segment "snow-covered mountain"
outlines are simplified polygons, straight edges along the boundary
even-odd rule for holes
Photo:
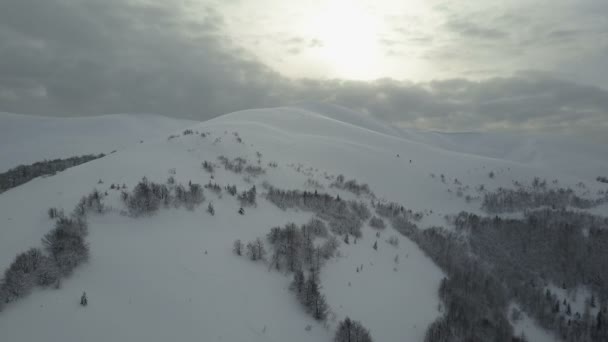
[[[375,230],[366,222],[357,241],[341,242],[336,256],[328,260],[320,272],[320,283],[330,309],[329,318],[321,324],[304,311],[289,288],[293,274],[274,270],[271,261],[255,262],[233,254],[233,241],[265,239],[271,228],[293,222],[301,226],[316,215],[301,208],[281,209],[263,197],[271,189],[316,191],[347,200],[361,201],[373,211],[374,204],[396,202],[421,215],[415,224],[422,229],[433,226],[449,226],[445,217],[465,211],[482,215],[479,187],[487,191],[512,187],[514,181],[529,182],[536,178],[559,181],[561,187],[577,189],[577,194],[592,197],[607,187],[595,181],[595,176],[608,175],[606,150],[569,149],[502,136],[491,143],[488,134],[463,136],[400,130],[367,116],[326,106],[304,105],[298,107],[248,110],[197,123],[154,116],[117,115],[93,118],[55,119],[4,114],[0,116],[0,171],[39,160],[89,153],[116,152],[49,177],[38,178],[0,194],[0,270],[9,267],[16,254],[41,245],[40,239],[54,227],[46,212],[52,206],[70,213],[81,197],[96,189],[104,194],[105,213],[88,215],[90,259],[62,281],[60,289],[35,289],[31,295],[8,304],[0,315],[0,331],[5,341],[172,341],[331,341],[338,322],[348,316],[363,323],[377,341],[422,341],[430,324],[446,311],[437,293],[445,273],[416,243],[390,227]],[[128,215],[116,185],[130,192],[144,176],[151,182],[165,183],[170,176],[178,183],[236,185],[239,192],[257,186],[258,202],[239,216],[240,202],[223,189],[218,193],[204,189],[205,202],[193,210],[164,208],[152,215],[137,217]],[[528,320],[515,326],[536,340],[553,340],[552,335]],[[370,187],[371,191],[356,194],[339,185],[339,175]],[[221,157],[228,161],[241,157],[252,171],[234,172],[222,166]],[[90,303],[84,308],[77,304],[84,290]],[[211,174],[201,166],[205,160],[215,167]],[[563,160],[576,160],[576,164],[560,169]],[[212,203],[214,216],[205,210]],[[606,206],[594,207],[596,213]]]

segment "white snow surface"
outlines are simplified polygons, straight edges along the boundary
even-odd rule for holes
[[[513,308],[520,310],[519,306],[515,304],[511,304],[509,308],[509,320],[513,326],[516,335],[519,336],[524,335],[528,341],[533,342],[550,342],[558,340],[554,333],[545,330],[541,328],[536,324],[532,318],[528,316],[525,312],[521,311],[521,316],[517,321],[513,321],[511,314]]]
[[[13,164],[84,153],[117,152],[48,177],[36,179],[0,195],[0,269],[6,269],[17,253],[40,245],[40,239],[54,224],[45,214],[51,205],[71,211],[79,198],[95,188],[110,193],[105,203],[113,208],[108,214],[89,218],[91,260],[62,282],[61,289],[36,289],[33,294],[8,306],[0,315],[0,328],[4,341],[208,341],[331,341],[336,323],[347,315],[368,327],[376,341],[422,341],[427,326],[439,316],[437,290],[443,274],[411,241],[400,235],[398,248],[384,241],[396,232],[389,226],[377,239],[374,230],[366,226],[357,244],[340,244],[340,256],[329,261],[321,273],[322,290],[334,314],[325,327],[308,316],[288,288],[290,277],[231,253],[234,239],[246,241],[265,236],[273,226],[307,222],[313,214],[292,210],[282,211],[259,196],[257,208],[247,208],[245,216],[237,215],[239,203],[225,192],[221,198],[206,190],[206,202],[192,212],[184,209],[162,209],[154,216],[134,219],[120,214],[119,192],[108,188],[112,183],[125,184],[131,189],[143,175],[156,182],[165,182],[173,168],[178,182],[208,183],[210,176],[200,167],[203,160],[217,162],[217,156],[243,157],[255,165],[258,150],[267,172],[248,183],[241,176],[218,167],[214,181],[221,185],[236,184],[240,192],[255,183],[262,194],[264,181],[283,189],[305,189],[308,178],[323,184],[323,191],[353,199],[354,195],[329,187],[329,176],[343,175],[369,185],[379,198],[398,202],[413,210],[428,212],[420,226],[445,225],[444,215],[466,210],[479,213],[480,201],[468,203],[454,194],[454,179],[472,188],[484,183],[488,189],[511,185],[513,180],[531,180],[534,176],[560,180],[561,185],[571,186],[583,180],[591,190],[603,189],[583,172],[563,171],[557,168],[445,149],[438,143],[429,143],[367,117],[350,117],[345,109],[327,115],[331,108],[293,107],[234,112],[200,124],[158,117],[121,115],[88,119],[54,119],[0,115],[1,123],[11,122],[11,128],[1,125],[0,168],[9,169]],[[180,134],[185,127],[208,135],[192,134],[168,140],[168,134]],[[28,131],[42,135],[41,144],[27,143]],[[77,304],[83,290],[89,295],[89,305],[83,308]],[[215,205],[215,217],[204,212],[209,200]],[[238,143],[233,133],[237,132],[244,142]],[[270,162],[277,162],[277,168],[265,167]],[[488,177],[489,170],[497,173],[493,180]],[[438,179],[444,173],[447,185]],[[378,239],[378,251],[371,245]]]

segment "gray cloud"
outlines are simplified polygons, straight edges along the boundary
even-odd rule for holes
[[[288,79],[266,67],[248,52],[238,48],[224,32],[225,18],[214,7],[206,7],[194,17],[187,1],[175,3],[110,0],[71,1],[65,0],[7,0],[0,3],[0,111],[49,115],[86,115],[127,112],[145,112],[200,119],[204,119],[241,109],[285,105],[306,101],[329,102],[364,111],[401,125],[440,130],[531,129],[595,135],[602,138],[608,127],[608,92],[604,89],[556,79],[551,74],[527,71],[511,77],[480,80],[455,79],[417,83],[387,79],[370,82],[336,80]],[[501,30],[461,23],[453,27],[458,33],[485,39],[505,37]],[[286,40],[283,46],[294,51],[323,45],[319,40],[293,37]],[[564,30],[553,35],[577,35]],[[398,44],[387,41],[386,46]]]
[[[292,38],[283,39],[279,44],[286,48],[286,52],[291,55],[297,55],[301,53],[306,49],[322,47],[324,45],[322,41],[318,39],[314,38],[313,39],[309,39],[302,37],[290,37]]]
[[[120,0],[80,1],[9,0],[0,3],[0,104],[1,110],[30,113],[63,114],[95,114],[113,112],[158,112],[170,114],[176,111],[181,115],[198,116],[202,113],[215,113],[240,108],[246,105],[264,106],[264,96],[257,96],[267,91],[267,86],[277,75],[261,65],[246,53],[235,48],[221,32],[222,18],[215,10],[207,9],[198,19],[189,19],[186,12],[186,2],[180,2],[181,6]]]
[[[420,83],[401,82],[387,79],[369,83],[346,81],[330,81],[309,83],[305,93],[297,96],[311,100],[326,100],[352,108],[366,111],[390,121],[406,126],[451,131],[460,131],[498,129],[518,129],[556,131],[563,133],[579,133],[592,134],[606,142],[605,131],[608,127],[608,92],[602,88],[581,85],[548,77],[540,73],[528,72],[526,74],[507,78],[497,78],[481,81],[457,79]]]
[[[474,38],[489,39],[502,39],[508,37],[508,33],[499,29],[490,27],[485,27],[479,24],[470,21],[459,19],[450,19],[446,24],[447,30],[466,36]]]

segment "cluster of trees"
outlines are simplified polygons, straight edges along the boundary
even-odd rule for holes
[[[515,301],[543,327],[554,331],[565,341],[604,341],[608,339],[608,276],[605,271],[608,267],[608,219],[576,211],[546,209],[524,212],[524,219],[504,219],[497,217],[482,217],[464,212],[450,219],[457,230],[449,231],[437,226],[420,231],[414,222],[418,216],[395,203],[374,204],[377,214],[388,219],[395,229],[415,242],[449,276],[442,281],[439,293],[445,308],[445,314],[430,326],[425,341],[524,341],[525,337],[515,337],[505,314],[509,304]],[[529,189],[520,187],[516,190],[501,189],[484,200],[486,210],[497,212],[524,209],[537,206],[553,206],[562,208],[567,205],[578,207],[590,207],[598,202],[578,198],[571,190],[548,190],[546,182],[536,178]],[[588,287],[594,292],[593,300],[588,300],[585,312],[573,312],[567,302],[559,303],[556,296],[546,291],[546,283],[561,284],[563,288]],[[591,302],[598,306],[594,312]]]
[[[329,186],[336,188],[347,191],[351,192],[358,196],[363,195],[372,196],[370,197],[375,198],[375,196],[368,185],[369,184],[360,184],[354,179],[349,180],[345,180],[345,177],[341,174],[336,177],[336,180]]]
[[[203,169],[207,171],[208,173],[213,174],[215,169],[215,167],[213,163],[206,161],[205,160],[202,164]]]
[[[224,156],[219,156],[218,159],[225,169],[231,171],[235,173],[241,173],[247,163],[246,159],[242,158],[243,157],[238,157],[231,160]]]
[[[51,175],[64,170],[105,156],[103,153],[98,155],[90,155],[76,156],[65,159],[46,160],[27,165],[20,165],[5,172],[0,174],[0,193],[8,190],[12,188],[23,184],[37,177]]]
[[[422,219],[423,213],[411,211],[398,204],[393,202],[385,203],[378,202],[373,204],[377,215],[388,219],[395,230],[406,236],[410,236],[416,234],[419,229],[413,221],[418,221]]]
[[[339,241],[335,236],[329,233],[325,220],[329,222],[330,229],[337,234],[344,234],[346,240],[351,233],[355,238],[361,235],[360,230],[363,221],[368,220],[372,214],[364,203],[355,201],[344,201],[326,194],[303,192],[295,190],[291,191],[285,191],[268,186],[267,199],[281,209],[296,208],[316,213],[318,217],[313,218],[307,223],[299,227],[293,223],[289,223],[282,227],[273,227],[267,235],[267,240],[272,248],[272,255],[269,266],[293,274],[293,280],[290,287],[303,307],[317,320],[322,321],[326,320],[330,309],[321,290],[319,278],[319,273],[326,260],[334,256],[339,246]],[[334,341],[372,342],[370,332],[359,323],[348,318],[339,325]],[[234,244],[233,250],[238,256],[243,253],[242,241],[238,240]],[[322,244],[314,243],[318,237],[325,240]]]
[[[83,196],[77,204],[73,212],[74,216],[81,218],[85,216],[89,212],[94,212],[100,214],[104,212],[106,208],[103,202],[103,198],[108,195],[106,193],[102,193],[95,189],[88,195]],[[62,217],[61,212],[60,211],[58,217]],[[49,216],[51,214],[49,211]]]
[[[414,212],[410,209],[407,209],[403,206],[397,203],[393,202],[376,202],[372,201],[372,205],[379,216],[391,219],[400,216],[404,218],[409,220],[420,221],[424,217],[424,213],[420,212]]]
[[[604,183],[608,183],[608,177],[603,176],[599,176],[595,179],[599,182]]]
[[[508,305],[508,296],[507,292],[498,279],[493,276],[479,260],[471,257],[466,245],[459,236],[440,227],[432,227],[421,231],[413,221],[418,220],[422,217],[422,213],[415,213],[396,203],[374,203],[376,215],[386,218],[397,231],[416,243],[448,276],[442,282],[439,294],[445,308],[444,315],[436,321],[431,324],[426,333],[425,341],[429,342],[466,341],[516,341],[512,328],[505,315]]]
[[[237,190],[236,185],[227,185],[226,184],[225,189],[231,196],[236,196],[237,192]]]
[[[369,330],[364,327],[359,321],[352,320],[347,316],[343,321],[339,322],[334,338],[334,342],[373,342],[371,335]]]
[[[14,261],[4,273],[4,277],[0,283],[0,311],[5,303],[8,303],[28,295],[35,286],[49,286],[56,283],[60,277],[60,273],[55,263],[50,257],[46,255],[38,248],[32,248],[29,250],[17,255]]]
[[[42,241],[45,249],[55,263],[62,275],[68,275],[80,264],[87,260],[89,256],[89,247],[86,241],[86,237],[88,233],[87,225],[84,217],[79,217],[75,216],[70,218],[62,217],[57,220],[54,229],[45,235]]]
[[[64,213],[62,209],[57,209],[59,208],[51,207],[53,208],[49,208],[47,212],[50,219],[54,219],[64,215]]]
[[[37,286],[46,287],[53,286],[58,287],[61,278],[70,275],[77,266],[88,260],[89,256],[89,246],[86,241],[88,230],[86,220],[87,213],[104,207],[102,202],[103,196],[96,189],[90,195],[83,197],[69,217],[64,216],[63,211],[55,208],[49,209],[49,215],[56,220],[54,228],[43,237],[42,241],[43,249],[37,248],[32,248],[25,252],[18,254],[0,281],[0,312],[5,304],[14,301],[27,295]]]
[[[545,206],[553,208],[565,208],[569,206],[584,209],[593,207],[601,204],[607,201],[607,198],[589,199],[578,197],[573,190],[561,188],[557,189],[547,189],[546,187],[536,186],[537,187],[527,188],[521,187],[517,189],[510,189],[500,188],[493,192],[489,192],[484,194],[482,205],[482,209],[490,213],[498,213],[522,211],[528,209],[533,209]]]
[[[340,244],[334,236],[329,234],[325,223],[317,218],[313,218],[307,223],[299,227],[290,222],[283,227],[273,227],[267,235],[267,240],[272,250],[272,255],[269,261],[269,267],[295,274],[290,288],[295,294],[297,298],[309,314],[319,321],[324,321],[327,317],[329,309],[324,296],[320,291],[321,287],[318,278],[319,271],[325,260],[331,258]],[[246,249],[240,239],[233,243],[233,252],[239,256],[245,254],[253,261],[264,260],[266,252],[262,239],[258,238],[247,244]],[[324,243],[316,247],[314,241],[317,237],[325,239]]]
[[[248,243],[246,247],[247,253],[247,255],[252,261],[263,260],[265,259],[266,251],[262,239],[258,238],[257,238],[253,241]]]
[[[238,199],[242,207],[249,206],[255,206],[256,204],[257,191],[255,185],[248,190],[244,191],[240,194],[238,195]]]
[[[204,188],[209,190],[219,195],[221,194],[222,189],[220,185],[216,183],[212,183],[210,180],[204,187]]]
[[[246,247],[240,239],[235,240],[233,244],[233,251],[236,255],[241,256],[246,254],[249,259],[253,261],[260,261],[265,260],[266,253],[267,253],[265,248],[264,243],[261,238],[257,238],[250,242],[248,242]]]
[[[329,309],[324,296],[320,291],[320,285],[318,277],[321,268],[326,260],[334,256],[339,244],[335,236],[329,234],[325,223],[317,218],[313,218],[307,223],[298,228],[294,223],[287,223],[284,227],[273,227],[266,237],[273,249],[273,255],[271,259],[271,267],[289,272],[293,272],[294,276],[290,289],[294,292],[297,298],[306,310],[310,314],[317,320],[322,321],[326,319]],[[314,242],[317,237],[326,239],[320,246],[315,246]],[[304,270],[309,269],[307,278]]]
[[[266,172],[264,168],[258,165],[247,165],[247,160],[241,157],[238,157],[231,160],[224,156],[219,156],[218,159],[225,169],[231,171],[235,173],[240,173],[245,172],[251,176],[256,177]],[[203,166],[205,169],[205,163],[207,163],[212,166],[213,165],[209,163],[204,161]],[[210,172],[208,169],[208,172],[212,173],[212,168]],[[262,156],[259,154],[258,158]]]
[[[315,218],[300,227],[291,222],[282,227],[273,227],[267,236],[267,240],[273,248],[273,254],[271,260],[271,266],[279,270],[285,270],[288,272],[294,272],[304,269],[311,269],[318,272],[325,261],[334,256],[339,244],[338,240],[334,236],[330,236],[324,222]],[[323,244],[316,246],[314,242],[317,237],[326,239]]]
[[[396,235],[395,237],[394,235],[387,239],[387,243],[395,247],[398,247],[399,243],[399,240]]]
[[[254,177],[256,177],[260,175],[265,174],[265,169],[260,166],[252,165],[247,165],[244,170],[245,172]]]
[[[183,205],[190,210],[204,201],[203,189],[201,185],[190,182],[187,187],[180,184],[175,185],[173,181],[168,184],[160,184],[149,181],[145,176],[134,188],[132,192],[123,191],[121,197],[130,215],[137,216],[154,213],[163,205],[167,207],[172,205],[176,207]]]
[[[266,195],[267,200],[284,210],[290,208],[296,208],[315,213],[319,218],[329,222],[330,229],[335,233],[341,235],[349,234],[357,237],[361,237],[361,229],[363,222],[370,218],[371,214],[366,204],[356,201],[347,201],[340,199],[339,195],[334,197],[326,193],[311,192],[295,190],[281,190],[270,186]]]
[[[608,218],[575,211],[543,209],[525,213],[523,219],[488,218],[466,213],[461,213],[453,219],[457,232],[465,232],[468,237],[468,246],[473,253],[493,265],[493,272],[509,289],[515,299],[527,313],[536,318],[540,325],[556,332],[566,341],[605,341],[608,337],[608,325],[606,321],[606,312],[608,308],[608,275],[605,270],[608,269]],[[545,287],[547,283],[559,284],[565,289],[574,289],[580,287],[588,287],[594,295],[594,300],[587,302],[584,312],[574,312],[568,309],[570,303],[564,302],[561,307],[555,295],[547,292]],[[592,304],[599,307],[593,311]]]
[[[370,222],[369,223],[372,228],[379,229],[385,229],[386,225],[384,221],[384,220],[377,216],[373,216],[370,220]]]
[[[507,342],[518,341],[506,316],[509,303],[509,294],[499,279],[491,273],[489,268],[478,259],[471,256],[466,245],[457,234],[440,227],[434,227],[423,230],[399,231],[406,234],[449,276],[442,280],[439,292],[445,311],[443,316],[431,324],[427,331],[425,338],[427,342],[446,341],[502,341]]]
[[[305,274],[301,269],[295,271],[293,280],[290,286],[290,288],[295,294],[299,302],[301,303],[308,313],[312,315],[317,321],[323,321],[327,319],[329,308],[324,295],[320,292],[320,284],[318,278],[318,272],[311,270],[307,278]]]

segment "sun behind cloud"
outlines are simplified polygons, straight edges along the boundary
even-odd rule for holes
[[[340,0],[326,3],[319,10],[318,14],[307,19],[306,34],[317,37],[323,43],[323,47],[317,50],[319,59],[323,60],[334,70],[334,74],[357,79],[370,79],[376,77],[378,66],[382,60],[382,51],[378,41],[383,28],[381,19],[366,10],[362,3]]]

